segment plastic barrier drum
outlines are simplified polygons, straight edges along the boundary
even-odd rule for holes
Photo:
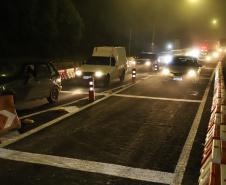
[[[14,109],[14,104],[13,95],[7,95],[3,96],[0,96],[0,135],[1,135],[7,132],[12,129],[17,129],[21,127],[21,124],[16,112],[15,107]]]

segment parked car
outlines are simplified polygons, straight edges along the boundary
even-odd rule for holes
[[[35,100],[45,98],[51,103],[56,102],[58,99],[59,93],[62,89],[61,82],[61,78],[57,70],[51,62],[36,62],[0,61],[0,96],[5,95],[10,95],[8,94],[14,95],[14,100],[19,102]]]
[[[103,82],[104,86],[108,86],[110,82],[110,80],[118,78],[121,80],[119,81],[124,81],[126,70],[127,72],[127,65],[126,52],[124,47],[95,47],[92,55],[87,61],[87,62],[76,70],[76,76],[77,80],[81,80],[83,81],[87,80],[92,77],[97,81],[99,81]]]
[[[155,66],[156,62],[158,65],[159,63],[158,55],[154,53],[148,52],[143,52],[141,53],[134,58],[133,67],[137,68],[138,69],[144,69],[149,71],[153,71],[155,70]]]
[[[163,82],[175,81],[186,82],[190,82],[197,83],[199,80],[201,69],[201,67],[202,65],[198,63],[198,59],[196,57],[184,56],[174,56],[170,62],[168,64],[162,71]]]

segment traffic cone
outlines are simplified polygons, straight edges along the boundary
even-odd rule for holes
[[[3,96],[0,96],[0,135],[1,135],[7,132],[12,129],[17,129],[21,127],[21,124],[16,112],[15,107],[14,109],[14,104],[13,95],[7,95]]]

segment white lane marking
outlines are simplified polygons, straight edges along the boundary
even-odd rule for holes
[[[71,104],[78,102],[81,100],[89,99],[87,98],[89,97],[84,97],[86,98],[83,98],[76,100],[72,102],[67,103],[56,107],[52,108],[37,112],[27,115],[26,115],[18,118],[21,119],[22,119],[36,115],[52,110],[56,110],[58,108],[64,107]],[[129,88],[130,87],[135,85],[143,81],[139,80],[136,83],[132,84],[131,82],[127,84],[126,84],[122,86],[126,86],[122,88],[121,86],[119,87],[114,88],[107,91],[112,91],[118,89],[120,90],[117,91],[113,93],[117,93]],[[109,95],[111,94],[103,92],[101,93],[94,93],[97,95],[105,95],[107,97],[111,96]],[[73,91],[60,91],[64,93],[76,94],[77,93],[73,93]],[[80,94],[89,94],[87,93],[89,92],[85,93],[86,92],[82,93],[80,92]],[[151,77],[152,76],[148,77],[147,78],[147,79]]]
[[[0,148],[4,147],[17,141],[28,136],[41,130],[60,121],[77,113],[100,102],[112,96],[112,94],[106,93],[106,96],[102,98],[84,106],[71,112],[55,119],[40,126],[16,137],[10,139],[6,141],[5,142],[0,144]],[[44,112],[55,109],[57,107],[52,108],[47,110],[46,110],[35,113],[21,117],[20,118],[20,119],[31,116]],[[128,85],[128,86],[121,89],[115,92],[116,93],[118,93],[141,82],[142,81],[139,81],[133,84]],[[77,101],[83,100],[81,99],[63,105],[69,105],[72,103],[79,102]],[[86,98],[88,97],[84,98],[83,99],[88,99]],[[61,107],[60,105],[59,107]]]
[[[202,100],[197,100],[181,99],[165,98],[157,97],[141,96],[132,95],[118,94],[112,94],[112,96],[116,96],[125,97],[132,98],[147,99],[162,100],[171,101],[175,101],[180,102],[178,101],[185,102],[191,102],[200,103],[201,101]]]
[[[22,119],[36,115],[47,112],[47,111],[56,110],[60,108],[65,107],[68,105],[76,103],[82,100],[84,100],[88,98],[86,97],[84,98],[82,98],[78,100],[76,100],[72,102],[67,103],[62,105],[59,105],[59,106],[48,109],[46,109],[42,111],[37,112],[30,114],[20,117],[18,118],[21,119]]]
[[[177,165],[175,169],[174,175],[173,185],[180,185],[182,182],[184,174],[186,169],[190,154],[194,141],[200,122],[204,108],[207,98],[210,88],[212,82],[214,77],[215,71],[217,69],[215,69],[212,74],[212,75],[208,84],[201,102],[195,118],[193,122],[192,126],[186,141],[179,159]]]
[[[171,184],[173,179],[173,173],[162,172],[145,169],[136,168],[128,167],[120,165],[106,163],[90,161],[83,160],[63,157],[46,155],[15,151],[1,148],[0,151],[0,158],[5,159],[24,162],[29,163],[39,164],[69,169],[89,172],[102,174],[132,179],[143,181],[160,183],[167,184]]]

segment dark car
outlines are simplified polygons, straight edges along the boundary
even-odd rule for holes
[[[150,71],[154,71],[155,69],[155,64],[158,64],[158,55],[154,53],[146,52],[145,53],[141,53],[135,57],[133,63],[133,67],[136,67],[138,70],[138,68],[142,69],[146,69]]]
[[[174,56],[168,64],[162,71],[163,78],[163,82],[175,81],[186,82],[190,82],[197,83],[199,80],[200,75],[201,71],[201,66],[203,66],[199,63],[197,58],[188,56]]]
[[[62,89],[61,82],[61,78],[57,70],[51,62],[18,62],[4,61],[0,61],[0,95],[10,95],[8,94],[14,95],[14,100],[19,102],[35,100],[45,98],[51,103],[56,102],[58,99],[59,93]]]

